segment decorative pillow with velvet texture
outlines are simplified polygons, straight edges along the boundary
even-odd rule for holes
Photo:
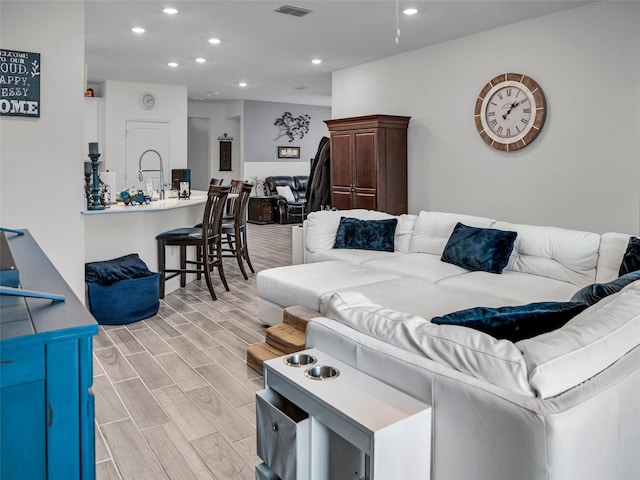
[[[380,220],[364,220],[348,217],[341,217],[336,236],[334,248],[341,249],[356,249],[394,252],[394,247],[395,231],[398,220],[395,218]]]
[[[155,275],[148,268],[146,264],[139,258],[138,254],[130,254],[117,258],[104,261],[90,262],[85,264],[85,281],[88,283],[96,283],[100,285],[107,286],[119,281],[127,279],[135,279]]]
[[[591,306],[606,297],[618,292],[623,288],[633,282],[640,279],[640,270],[625,274],[616,279],[606,283],[597,283],[584,287],[574,294],[570,301],[575,302],[584,302]]]
[[[515,342],[560,328],[572,318],[586,309],[590,305],[582,302],[538,302],[520,306],[508,306],[496,308],[480,307],[462,310],[438,317],[432,318],[431,322],[440,325],[455,325],[468,327],[481,331],[498,339],[503,339]]]
[[[286,186],[277,186],[276,189],[278,194],[285,197],[286,201],[289,202],[295,202],[296,200],[294,196],[290,186],[288,185],[284,185]]]
[[[629,240],[628,245],[621,264],[619,272],[619,276],[622,276],[628,273],[633,272],[640,270],[640,238],[636,237],[631,237]]]
[[[458,222],[448,240],[440,260],[474,271],[485,271],[491,273],[501,273],[508,263],[517,236],[517,232],[485,228],[471,227]]]

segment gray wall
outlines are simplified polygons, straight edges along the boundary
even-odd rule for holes
[[[221,177],[226,180],[237,179],[253,180],[262,179],[270,175],[309,175],[310,161],[315,155],[320,139],[324,136],[328,136],[328,131],[323,121],[332,117],[330,107],[283,103],[252,101],[218,102],[203,102],[189,101],[188,106],[188,117],[208,118],[210,122],[210,159],[209,168],[213,177]],[[279,132],[274,124],[275,119],[281,117],[287,110],[295,117],[306,113],[311,117],[309,133],[302,138],[289,142],[287,136],[274,141]],[[219,172],[219,153],[217,137],[225,132],[234,137],[232,152],[232,162],[233,172]],[[301,159],[277,159],[277,146],[290,146],[301,147]]]
[[[324,136],[328,136],[328,130],[323,121],[331,118],[331,107],[255,101],[244,101],[244,162],[280,162],[277,156],[277,146],[300,146],[300,159],[291,161],[307,162],[315,156],[320,139]],[[297,138],[292,142],[285,136],[275,140],[279,133],[278,127],[274,125],[275,120],[281,117],[287,110],[295,117],[305,114],[309,115],[311,119],[308,133],[301,139]]]
[[[598,232],[615,231],[638,233],[640,214],[640,161],[637,144],[640,137],[640,2],[606,1],[522,22],[333,73],[332,107],[335,118],[376,113],[407,115],[412,117],[409,130],[409,209],[414,213],[422,209],[460,212],[487,216],[514,222],[561,226]],[[543,131],[532,144],[517,152],[500,152],[487,146],[477,133],[473,117],[476,98],[485,83],[499,73],[517,72],[532,76],[547,95],[548,113]]]
[[[28,228],[44,251],[78,296],[84,300],[84,219],[80,212],[83,208],[84,195],[83,162],[88,159],[83,139],[84,113],[84,2],[36,2],[3,0],[0,4],[0,46],[7,49],[41,53],[41,118],[0,117],[0,226],[12,228]]]

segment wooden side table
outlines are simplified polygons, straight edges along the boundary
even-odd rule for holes
[[[265,462],[261,469],[273,470],[282,479],[307,480],[358,480],[364,478],[371,480],[430,479],[431,407],[315,349],[309,349],[294,355],[304,355],[314,357],[316,361],[311,365],[290,366],[287,362],[289,355],[264,362],[264,375],[265,389],[256,394],[258,453]],[[308,376],[328,366],[338,370],[339,374],[323,380],[312,379]]]
[[[263,196],[253,196],[249,198],[248,215],[248,222],[258,224],[265,224],[274,223],[274,201],[273,197]]]

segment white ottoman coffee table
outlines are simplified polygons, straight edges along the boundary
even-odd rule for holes
[[[320,306],[320,298],[329,292],[341,289],[389,280],[402,277],[394,273],[373,270],[363,266],[347,264],[337,261],[327,261],[314,263],[288,266],[273,268],[261,271],[256,275],[256,282],[259,299],[258,306],[260,319],[263,323],[274,325],[282,321],[282,310],[287,307],[295,305],[301,305],[319,312]]]

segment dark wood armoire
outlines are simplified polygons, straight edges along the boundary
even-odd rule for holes
[[[358,208],[382,211],[397,215],[407,212],[408,207],[407,190],[407,130],[410,117],[386,115],[371,115],[350,118],[334,119],[325,121],[330,132],[332,206],[340,210]]]

